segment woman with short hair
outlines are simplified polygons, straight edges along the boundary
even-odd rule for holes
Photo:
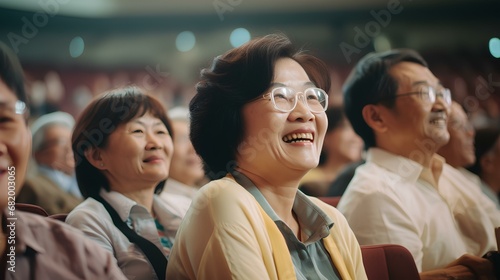
[[[75,156],[77,180],[82,194],[87,199],[68,215],[66,222],[82,230],[85,235],[113,253],[119,266],[127,277],[134,279],[164,279],[166,268],[166,258],[170,252],[181,217],[172,213],[164,202],[157,196],[161,191],[168,175],[173,149],[171,126],[162,104],[155,98],[134,87],[126,87],[105,93],[92,101],[83,112],[76,123],[72,139],[72,148]]]
[[[334,208],[314,198],[306,196],[298,190],[300,179],[311,169],[317,166],[327,126],[325,111],[328,103],[329,75],[324,63],[312,56],[294,51],[289,40],[282,35],[270,35],[256,39],[215,58],[211,68],[203,70],[201,80],[197,86],[197,94],[190,103],[191,124],[190,135],[194,147],[204,161],[207,175],[215,180],[202,187],[193,201],[180,228],[173,248],[167,273],[168,279],[366,279],[360,248],[344,217]]]

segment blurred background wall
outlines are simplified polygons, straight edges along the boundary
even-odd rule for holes
[[[70,112],[76,116],[93,96],[106,90],[131,83],[145,88],[163,99],[167,107],[189,103],[200,69],[209,66],[213,57],[252,38],[275,32],[285,33],[297,45],[323,59],[330,66],[333,82],[331,103],[342,103],[341,86],[351,68],[365,53],[393,48],[413,48],[420,52],[429,63],[431,69],[472,116],[477,128],[492,123],[500,125],[500,1],[494,0],[307,0],[84,0],[0,0],[0,40],[15,50],[25,68],[35,116],[58,109]]]

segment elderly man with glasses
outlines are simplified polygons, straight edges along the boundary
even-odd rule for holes
[[[358,167],[337,208],[344,214],[361,245],[390,243],[404,246],[412,253],[422,279],[455,279],[459,276],[463,279],[493,279],[495,272],[494,262],[481,257],[491,251],[497,251],[494,228],[500,226],[500,213],[481,202],[482,193],[468,190],[460,182],[467,179],[436,154],[437,150],[448,142],[450,137],[447,126],[451,103],[451,94],[429,70],[425,61],[419,54],[411,50],[392,50],[387,52],[367,54],[354,68],[344,86],[346,113],[354,129],[363,139],[368,150],[366,163]]]

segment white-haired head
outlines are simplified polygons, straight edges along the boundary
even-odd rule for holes
[[[74,118],[70,114],[60,111],[51,113],[40,116],[37,120],[35,120],[31,126],[32,136],[32,149],[33,153],[37,152],[43,147],[46,129],[52,126],[57,125],[66,127],[72,130],[75,123]]]

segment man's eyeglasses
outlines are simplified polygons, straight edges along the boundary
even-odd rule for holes
[[[314,87],[308,88],[303,91],[296,91],[290,88],[286,87],[276,87],[270,92],[263,95],[262,98],[266,99],[271,100],[275,108],[276,109],[281,112],[290,112],[295,109],[298,99],[302,95],[304,104],[306,104],[310,111],[316,113],[324,112],[328,106],[328,97],[327,93],[323,90],[319,88]]]
[[[379,99],[379,101],[398,98],[400,97],[412,95],[419,94],[421,98],[425,101],[429,103],[435,103],[438,96],[442,98],[447,106],[451,106],[452,102],[451,93],[449,89],[447,88],[441,88],[437,89],[431,86],[421,86],[418,91],[401,94],[385,98]]]

